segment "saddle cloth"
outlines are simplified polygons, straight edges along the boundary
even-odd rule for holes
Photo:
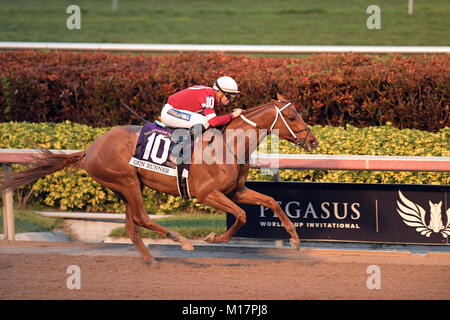
[[[129,163],[130,164],[136,167],[163,174],[176,177],[179,194],[184,198],[190,198],[188,183],[189,168],[190,164],[181,162],[181,163],[177,165],[172,153],[173,148],[177,143],[171,140],[173,129],[161,126],[151,122],[144,125],[141,130],[134,154]],[[192,152],[193,143],[190,147]]]

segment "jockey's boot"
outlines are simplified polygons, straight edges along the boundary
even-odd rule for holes
[[[202,124],[197,124],[189,128],[189,132],[192,143],[194,143],[196,138],[204,132],[205,132],[206,129],[204,125]]]
[[[187,146],[194,143],[196,138],[202,134],[206,129],[202,124],[197,124],[191,127],[192,128],[187,129],[185,135],[181,136],[178,141],[176,141],[172,139],[176,144],[173,148],[174,159],[176,164],[180,164],[184,160],[190,160],[190,158],[188,159],[182,159],[184,155],[184,148],[187,148]]]

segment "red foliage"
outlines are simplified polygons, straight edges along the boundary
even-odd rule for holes
[[[278,92],[294,102],[308,124],[365,126],[385,124],[388,120],[398,127],[435,131],[445,126],[450,126],[450,55],[394,55],[382,56],[351,54],[318,54],[299,59],[289,58],[254,58],[243,55],[236,56],[217,53],[207,54],[194,53],[153,56],[90,52],[86,53],[70,52],[5,51],[0,53],[0,121],[10,120],[36,122],[48,121],[57,122],[66,120],[96,126],[111,126],[136,122],[136,120],[119,102],[123,102],[131,106],[144,118],[155,119],[170,94],[194,84],[211,85],[218,76],[227,75],[234,77],[239,85],[242,93],[229,107],[219,107],[218,113],[229,112],[231,108],[239,107],[248,108],[267,102]]]

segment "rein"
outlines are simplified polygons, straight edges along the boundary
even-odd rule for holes
[[[243,115],[241,114],[240,116],[242,120],[243,120],[254,127],[255,127],[262,130],[266,130],[272,133],[273,128],[277,122],[279,118],[281,118],[284,124],[294,138],[294,143],[303,147],[306,143],[309,133],[311,132],[309,128],[307,127],[303,129],[297,131],[293,131],[287,122],[285,118],[281,112],[292,104],[289,102],[284,106],[280,109],[278,106],[274,105],[274,106],[276,110],[276,115],[274,120],[272,124],[269,129],[263,128],[259,126],[254,122],[250,120]],[[300,140],[296,135],[296,134],[304,131],[308,131],[304,139]]]
[[[287,107],[291,106],[292,103],[289,102],[280,109],[277,105],[273,105],[276,110],[276,115],[274,120],[272,124],[269,129],[260,127],[253,121],[249,119],[242,114],[241,113],[240,117],[243,121],[258,129],[267,131],[271,134],[274,126],[278,121],[280,117],[284,124],[289,131],[292,136],[293,136],[295,145],[298,145],[302,147],[306,144],[307,138],[311,131],[308,127],[297,131],[293,131],[287,122],[285,118],[282,113]],[[300,140],[296,135],[297,134],[304,131],[308,131],[307,132],[304,139]],[[225,142],[227,148],[233,155],[239,164],[239,160],[233,150],[229,147],[227,143]],[[249,160],[245,160],[245,163],[249,163]]]

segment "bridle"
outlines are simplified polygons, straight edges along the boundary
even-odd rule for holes
[[[273,128],[279,119],[280,118],[281,118],[286,127],[292,136],[293,136],[295,145],[297,145],[303,147],[305,146],[308,136],[311,132],[311,130],[307,127],[303,129],[294,132],[288,124],[285,118],[282,113],[285,109],[291,105],[291,103],[289,102],[281,108],[275,105],[274,106],[276,110],[276,115],[274,120],[272,124],[269,129],[265,128],[262,128],[252,121],[247,118],[242,114],[240,116],[244,121],[253,126],[259,129],[269,131],[269,133],[272,133]],[[297,134],[303,132],[303,131],[307,131],[307,132],[304,139],[300,140],[296,135]]]

